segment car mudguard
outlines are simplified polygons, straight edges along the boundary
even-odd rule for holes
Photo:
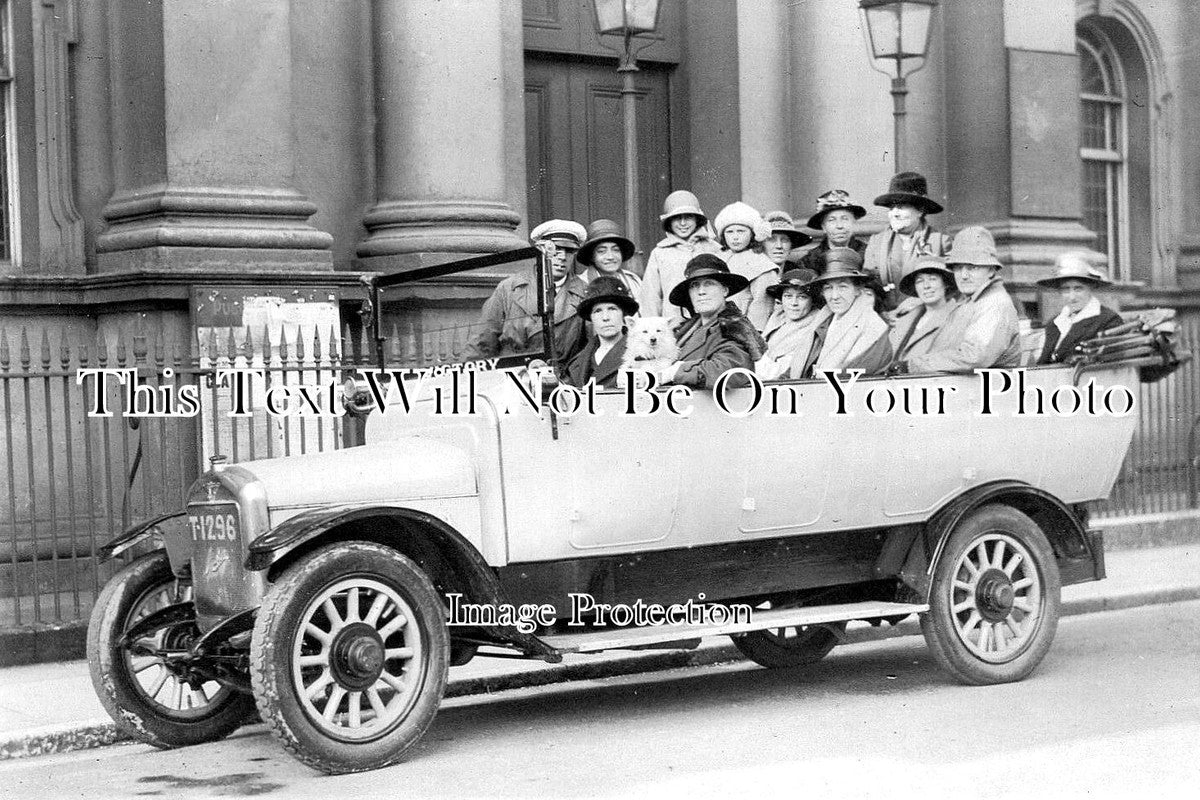
[[[439,518],[428,513],[400,506],[372,505],[368,506],[336,506],[306,511],[287,520],[258,537],[250,545],[245,567],[253,571],[271,569],[273,573],[283,566],[324,543],[348,539],[365,539],[389,546],[421,563],[429,554],[451,566],[464,594],[474,603],[502,605],[506,602],[503,591],[493,570],[478,551],[462,534]],[[487,627],[488,633],[499,640],[513,644],[530,654],[550,657],[556,660],[554,651],[534,636],[520,633],[510,627]]]
[[[185,534],[188,524],[186,512],[174,511],[135,524],[97,550],[98,562],[103,563],[128,550],[141,542],[159,535],[167,551],[172,568],[176,575],[184,574],[190,555],[188,551]]]
[[[1001,503],[1013,507],[1029,516],[1040,528],[1053,548],[1065,585],[1103,578],[1103,559],[1093,552],[1093,547],[1102,547],[1100,537],[1089,537],[1085,525],[1069,506],[1055,496],[1021,481],[1002,480],[974,487],[953,499],[930,518],[910,551],[901,574],[905,582],[927,597],[933,570],[954,527],[974,509],[989,503]]]

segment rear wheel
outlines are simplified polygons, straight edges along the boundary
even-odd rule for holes
[[[139,558],[114,575],[98,597],[88,626],[87,653],[92,682],[103,705],[123,733],[163,749],[219,740],[233,731],[255,711],[252,697],[197,674],[184,659],[173,658],[166,653],[185,651],[199,634],[194,618],[171,622],[125,643],[126,631],[148,615],[172,605],[191,602],[191,587],[177,584],[165,552],[159,551]]]
[[[838,644],[838,637],[833,629],[835,625],[798,626],[754,631],[731,636],[735,645],[747,658],[767,668],[786,668],[814,664],[823,659]],[[844,629],[844,623],[836,624]]]
[[[959,524],[947,542],[934,571],[930,594],[930,610],[921,617],[922,630],[932,653],[943,668],[960,681],[971,684],[993,684],[1022,680],[1040,663],[1053,641],[1059,614],[1061,585],[1056,560],[1044,534],[1028,516],[1009,506],[992,504],[980,508]]]
[[[421,738],[436,714],[445,687],[450,648],[444,606],[428,577],[407,557],[385,546],[364,542],[334,544],[308,555],[287,570],[268,593],[256,621],[251,644],[251,679],[261,715],[289,751],[306,764],[331,774],[379,768],[397,761]]]

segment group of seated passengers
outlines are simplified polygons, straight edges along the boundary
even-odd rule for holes
[[[733,366],[751,369],[762,379],[810,378],[826,370],[861,369],[866,374],[969,372],[976,368],[1017,366],[1020,359],[1018,313],[999,275],[1001,268],[992,234],[984,227],[966,227],[951,239],[931,228],[926,217],[944,209],[928,195],[926,179],[915,172],[898,173],[875,203],[888,209],[888,227],[864,241],[854,235],[854,223],[867,213],[841,189],[822,193],[807,226],[824,231],[824,239],[792,262],[790,252],[813,241],[782,211],[760,214],[743,201],[724,207],[711,226],[693,193],[677,190],[666,198],[660,220],[666,236],[650,253],[642,279],[624,266],[636,249],[611,220],[597,220],[587,229],[572,221],[551,220],[531,232],[534,243],[553,242],[551,263],[555,285],[555,356],[570,381],[613,385],[624,351],[625,317],[637,315],[670,317],[680,350],[676,363],[656,367],[658,382],[705,387]],[[1110,283],[1081,253],[1066,253],[1057,260],[1057,274],[1038,283],[1059,290],[1065,305],[1049,326],[1038,364],[1062,362],[1079,342],[1121,322],[1119,316],[1099,303],[1092,292]],[[536,285],[531,275],[515,275],[502,282],[483,309],[482,329],[466,355],[493,355],[503,347],[513,353],[538,344]],[[572,257],[587,272],[577,273],[570,263]]]

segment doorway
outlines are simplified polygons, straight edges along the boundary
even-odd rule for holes
[[[549,218],[574,219],[585,225],[595,219],[608,218],[624,225],[625,209],[623,112],[620,92],[621,78],[612,64],[531,54],[526,57],[525,91],[527,188],[527,221],[531,227]],[[645,63],[636,75],[639,177],[639,230],[628,234],[640,252],[639,267],[663,235],[658,221],[662,201],[671,189],[671,142],[669,98],[669,68]]]

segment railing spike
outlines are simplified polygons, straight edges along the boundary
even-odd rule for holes
[[[9,346],[7,329],[0,328],[0,369],[8,370],[11,362],[11,356]]]
[[[22,325],[19,356],[20,363],[23,371],[28,371],[31,361],[31,356],[27,328]]]
[[[52,357],[51,347],[50,343],[48,330],[44,327],[42,330],[41,353],[40,352],[42,367],[44,371],[48,371],[50,368]]]

